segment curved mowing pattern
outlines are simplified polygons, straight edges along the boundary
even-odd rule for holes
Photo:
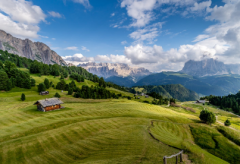
[[[184,142],[192,142],[193,140],[191,136],[191,133],[188,125],[175,124],[170,122],[153,122],[153,127],[150,129],[152,133],[158,139],[164,143],[165,143],[171,146],[176,147],[180,149],[184,148]]]

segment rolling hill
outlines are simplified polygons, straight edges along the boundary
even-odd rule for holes
[[[199,99],[199,97],[197,93],[193,91],[186,89],[183,85],[179,84],[171,84],[167,85],[163,85],[155,86],[152,85],[148,86],[136,87],[132,88],[135,89],[137,91],[142,88],[141,92],[146,93],[156,92],[157,93],[163,96],[169,98],[173,98],[182,101],[193,101]]]
[[[240,76],[238,75],[228,75],[210,76],[199,78],[188,75],[183,73],[173,72],[163,72],[161,73],[153,74],[146,77],[142,79],[135,84],[135,86],[152,85],[157,85],[176,84],[180,84],[187,88],[188,89],[197,92],[198,94],[207,95],[216,95],[220,96],[227,95],[232,93],[236,93],[239,91],[240,87]]]

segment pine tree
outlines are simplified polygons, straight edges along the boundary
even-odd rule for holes
[[[29,80],[28,78],[24,80],[24,88],[29,89],[31,89],[31,85],[30,78]]]
[[[22,93],[21,98],[22,101],[25,101],[25,95],[26,94]]]
[[[36,81],[34,80],[36,79],[31,78],[31,86],[35,86]]]
[[[59,93],[58,92],[53,96],[56,97],[60,98],[61,97]]]
[[[44,81],[44,82],[46,89],[49,89],[50,85],[49,81],[46,77]]]
[[[12,88],[12,83],[11,79],[8,79],[7,84],[6,91],[10,91]]]
[[[6,90],[7,89],[8,77],[7,73],[5,71],[1,70],[0,71],[0,90]]]
[[[41,92],[46,90],[46,88],[44,84],[45,83],[40,83],[38,86],[38,92]]]
[[[70,87],[68,90],[68,95],[72,95],[73,91],[72,87],[71,89]]]

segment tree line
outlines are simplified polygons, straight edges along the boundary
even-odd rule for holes
[[[214,96],[212,95],[204,97],[200,98],[203,99],[209,100],[209,103],[213,105],[218,106],[220,109],[232,112],[239,115],[240,113],[240,92],[236,93],[238,94],[233,94],[226,96]]]
[[[29,69],[30,73],[34,74],[45,75],[61,76],[61,80],[62,79],[70,77],[78,82],[84,82],[85,79],[95,82],[95,83],[99,83],[99,87],[104,87],[102,88],[111,87],[124,91],[128,91],[123,87],[119,86],[110,82],[105,82],[103,78],[99,78],[98,76],[88,72],[88,71],[81,67],[72,66],[68,67],[69,66],[63,66],[56,64],[50,65],[52,64],[45,64],[36,60],[33,61],[30,59],[9,53],[6,51],[0,50],[0,82],[1,82],[0,86],[0,90],[4,90],[8,91],[15,86],[29,89],[32,87],[30,86],[35,86],[35,81],[32,79],[30,79],[30,75],[28,73],[18,70],[17,67],[21,68],[25,68]],[[62,80],[61,82],[63,86],[64,85]],[[57,87],[61,88],[63,87],[59,87],[60,83]]]

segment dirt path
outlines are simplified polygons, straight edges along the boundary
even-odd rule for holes
[[[225,126],[224,123],[223,123],[219,121],[218,120],[218,116],[216,116],[216,122],[224,126]],[[234,128],[229,126],[229,128],[234,130],[237,131],[238,131],[238,130]]]

